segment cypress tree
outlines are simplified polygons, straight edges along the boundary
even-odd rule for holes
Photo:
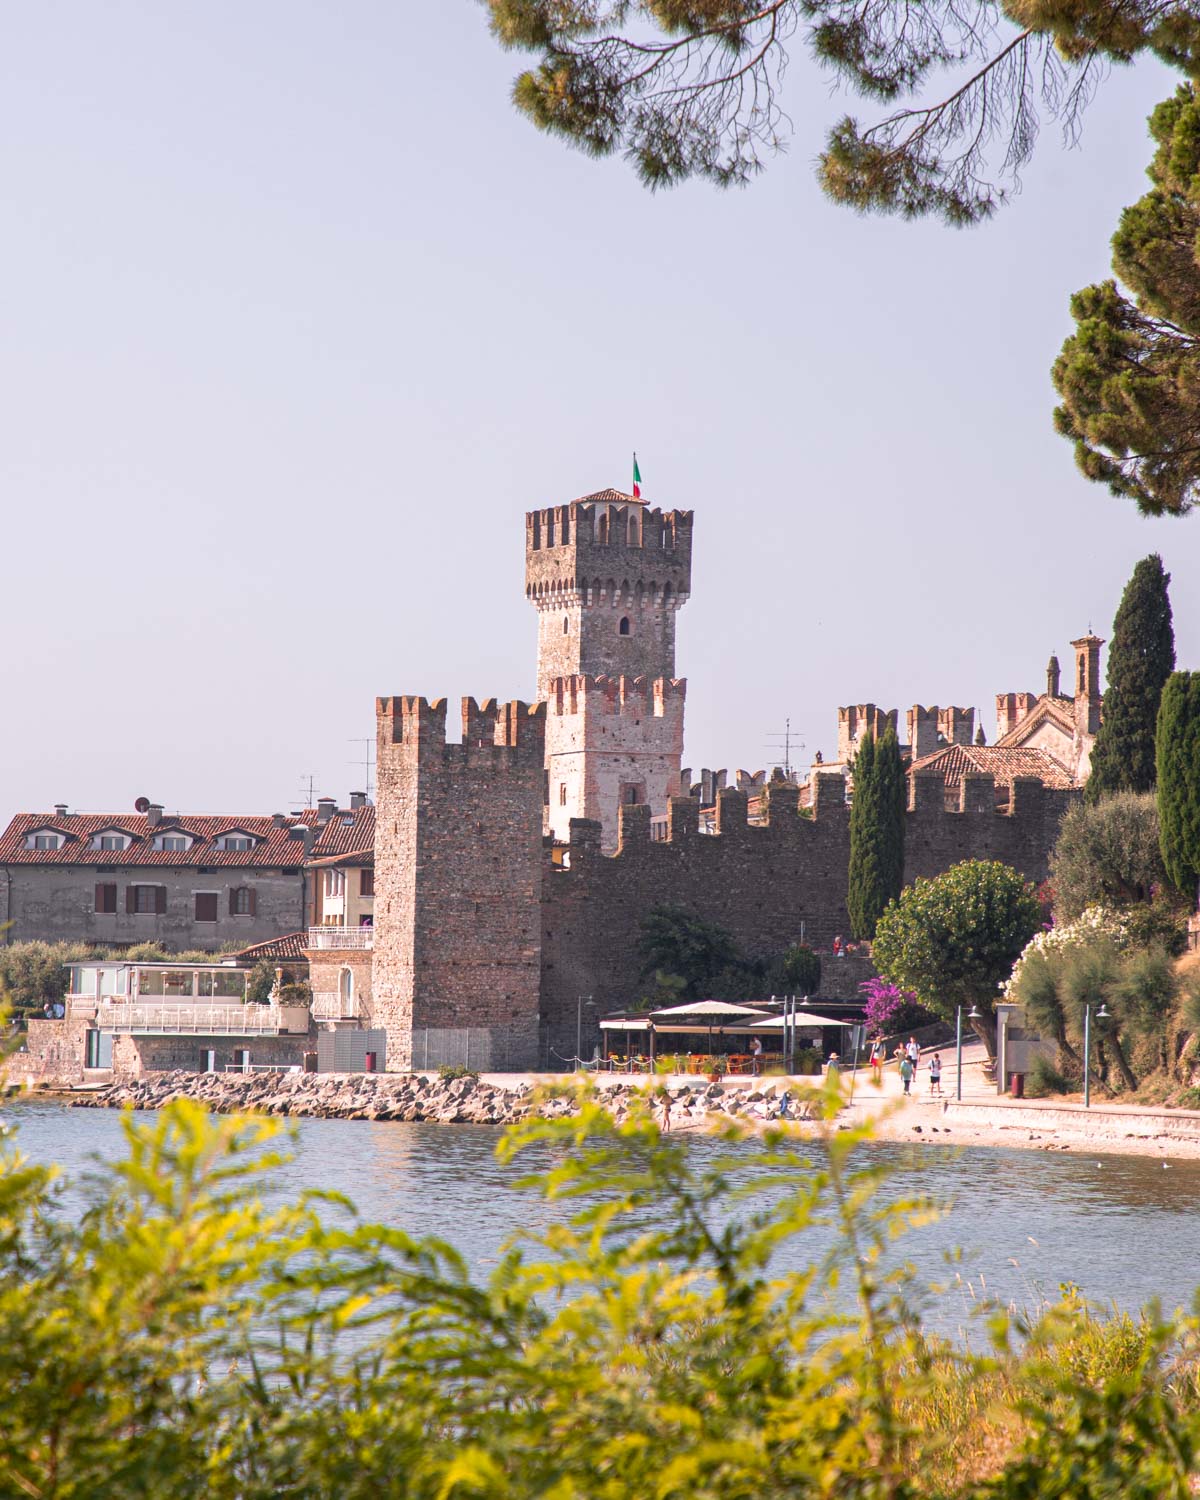
[[[1155,730],[1163,688],[1174,669],[1175,656],[1172,614],[1168,591],[1170,580],[1157,553],[1139,561],[1126,587],[1115,618],[1109,656],[1102,720],[1092,751],[1086,797],[1094,803],[1106,794],[1119,791],[1148,792],[1156,786]]]
[[[1176,672],[1170,677],[1163,691],[1157,724],[1157,787],[1160,847],[1167,875],[1179,890],[1195,895],[1200,879],[1200,672]]]
[[[853,796],[849,827],[850,844],[847,905],[853,936],[859,939],[872,938],[882,906],[880,895],[882,884],[881,853],[879,835],[879,789],[875,738],[869,730],[862,738],[853,768]]]
[[[874,935],[875,922],[889,903],[899,897],[903,883],[905,814],[907,803],[907,785],[896,731],[889,726],[880,739],[876,752],[874,769],[878,822],[879,903],[870,935]]]

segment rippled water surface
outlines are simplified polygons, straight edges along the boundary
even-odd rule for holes
[[[1200,1275],[1200,1163],[1172,1162],[1166,1168],[1160,1159],[976,1148],[960,1152],[881,1145],[869,1148],[896,1168],[900,1191],[932,1194],[950,1203],[946,1218],[905,1238],[903,1248],[924,1282],[950,1282],[931,1307],[932,1321],[947,1329],[959,1326],[977,1290],[1027,1305],[1071,1280],[1094,1300],[1134,1307],[1157,1296],[1167,1309],[1189,1302]],[[314,1187],[345,1192],[367,1218],[451,1240],[482,1275],[510,1234],[546,1222],[551,1209],[510,1185],[517,1172],[495,1162],[496,1130],[482,1127],[308,1120],[296,1124],[293,1159],[277,1176],[284,1193]],[[5,1120],[17,1127],[20,1148],[35,1160],[60,1164],[69,1179],[67,1204],[77,1208],[87,1191],[80,1179],[101,1159],[121,1155],[123,1140],[118,1112],[71,1109],[51,1104],[6,1104]],[[959,1284],[944,1257],[953,1246],[965,1251]],[[788,1262],[808,1259],[800,1241],[784,1252]],[[699,1154],[715,1148],[700,1138],[690,1147]]]

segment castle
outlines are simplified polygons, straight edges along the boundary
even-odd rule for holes
[[[535,1068],[591,1050],[600,1013],[636,1001],[643,987],[638,950],[639,923],[656,906],[684,907],[727,928],[748,955],[768,956],[801,939],[820,947],[848,928],[846,897],[849,838],[846,770],[862,731],[897,721],[870,704],[839,711],[839,764],[814,764],[808,783],[706,774],[696,790],[713,798],[707,820],[682,762],[686,682],[675,676],[675,615],[690,596],[693,513],[653,509],[622,491],[605,490],[526,516],[526,593],[538,617],[537,699],[534,703],[463,700],[461,742],[447,742],[446,701],[403,696],[378,698],[375,918],[370,1025],[386,1033],[386,1067],[393,1070],[458,1060],[466,1037],[474,1067]],[[935,875],[966,857],[999,858],[1039,881],[1099,719],[1098,640],[1087,636],[1075,699],[1060,700],[1056,675],[1045,700],[1017,694],[997,747],[972,745],[973,710],[914,707],[907,720],[910,764],[904,878]],[[980,758],[945,767],[934,762],[949,750]],[[1058,758],[1069,728],[1075,774]]]

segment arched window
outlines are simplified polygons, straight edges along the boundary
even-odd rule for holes
[[[631,625],[628,617],[622,617],[619,623],[619,634],[622,636],[629,636],[631,633]]]
[[[563,619],[562,628],[564,635],[569,633],[569,617],[564,615]]]
[[[635,546],[639,544],[638,521],[636,515],[632,514],[628,518],[627,539],[628,545]]]
[[[607,544],[608,540],[608,533],[609,525],[607,511],[599,518],[597,530],[597,539],[599,544]]]
[[[560,783],[559,790],[559,801],[561,806],[565,806],[567,801],[567,787],[565,783]]]

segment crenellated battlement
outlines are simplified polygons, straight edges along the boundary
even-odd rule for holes
[[[683,713],[687,685],[686,680],[642,677],[577,674],[551,680],[547,701],[548,712],[555,716],[597,713],[638,718],[650,716],[661,718],[673,712]]]
[[[974,735],[975,709],[956,706],[941,707],[934,705],[926,708],[918,703],[906,712],[907,742],[911,749],[912,759],[917,760],[949,744],[971,745]]]
[[[1001,739],[1027,717],[1038,703],[1037,695],[1031,692],[1009,692],[996,694],[997,739]]]
[[[502,764],[506,762],[524,767],[544,764],[546,704],[465,697],[461,700],[462,742],[447,743],[447,700],[404,695],[376,699],[378,758],[381,764],[396,753],[393,747],[399,746],[419,760],[433,757],[463,763]]]
[[[526,553],[555,551],[573,547],[578,552],[596,548],[664,552],[690,551],[694,512],[653,508],[620,492],[611,490],[561,505],[528,512],[526,516]]]
[[[615,854],[603,854],[594,820],[571,818],[567,842],[583,856],[609,860],[641,847],[654,851],[652,857],[665,859],[670,846],[749,836],[767,859],[771,843],[783,839],[799,851],[827,844],[826,835],[834,829],[848,856],[848,809],[845,774],[829,771],[812,777],[811,815],[801,814],[798,785],[784,781],[770,781],[755,787],[715,787],[716,819],[704,819],[705,802],[701,795],[670,797],[665,830],[652,839],[650,808],[643,806],[622,806],[619,811],[619,841]],[[934,770],[910,775],[906,823],[906,880],[908,854],[920,865],[920,850],[935,847],[949,851],[939,870],[960,859],[987,856],[992,844],[980,823],[984,818],[998,832],[997,845],[1008,852],[1027,834],[1044,865],[1048,817],[1056,823],[1078,793],[1048,787],[1037,777],[1015,777],[1007,804],[998,798],[995,777],[984,773],[965,773],[954,806],[946,806],[944,778]],[[826,868],[822,877],[845,882],[845,868]],[[741,876],[758,881],[766,878],[765,867],[761,872],[747,866]],[[751,795],[760,800],[764,811],[755,817],[750,809]]]
[[[855,756],[859,742],[868,731],[878,740],[889,727],[898,733],[898,709],[884,710],[871,703],[838,707],[838,762],[848,764]]]

